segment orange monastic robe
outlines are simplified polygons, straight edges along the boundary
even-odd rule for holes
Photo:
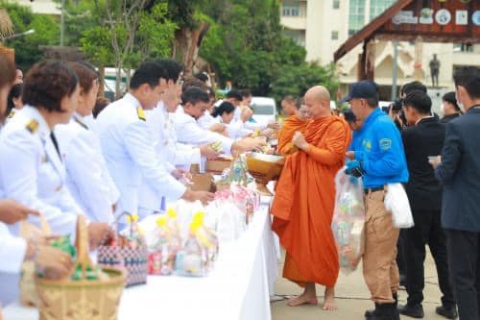
[[[314,282],[331,288],[335,285],[339,271],[339,260],[333,234],[331,228],[334,209],[335,190],[334,179],[337,172],[344,164],[345,154],[350,143],[351,137],[350,129],[345,121],[335,116],[314,120],[309,123],[304,133],[306,140],[310,145],[307,152],[301,150],[287,157],[283,171],[276,187],[276,192],[271,211],[274,216],[272,228],[278,235],[281,243],[287,253],[283,275],[286,278],[303,286],[308,282]]]
[[[308,121],[302,120],[298,118],[296,114],[294,114],[286,119],[283,123],[282,127],[279,132],[277,150],[278,154],[290,154],[293,148],[292,139],[295,132],[298,131],[303,133],[306,127],[307,127]]]

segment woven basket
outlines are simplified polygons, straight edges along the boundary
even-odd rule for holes
[[[144,245],[137,248],[131,248],[119,247],[118,245],[112,246],[99,246],[97,250],[97,261],[99,265],[106,267],[117,269],[125,269],[127,272],[127,276],[126,287],[138,285],[146,284],[148,272],[148,251],[144,240]],[[117,217],[115,223],[118,223],[121,218],[126,215],[133,217],[131,214],[125,212]],[[136,223],[132,217],[131,223],[130,232],[133,233],[133,225]]]
[[[22,276],[19,284],[20,290],[20,301],[22,305],[29,306],[39,306],[39,301],[35,284],[35,261],[25,261],[22,266]],[[44,216],[40,214],[41,227],[40,229],[33,225],[29,223],[25,220],[21,222],[20,227],[20,236],[26,239],[38,236],[42,236],[46,237],[51,236],[51,230]]]
[[[77,263],[82,267],[82,280],[77,281],[73,281],[69,278],[61,280],[51,280],[38,277],[35,278],[38,295],[40,299],[40,304],[39,308],[40,320],[113,320],[117,319],[118,309],[126,278],[126,274],[124,270],[117,270],[105,268],[103,270],[109,277],[103,280],[86,280],[86,273],[87,267],[92,267],[91,262],[88,256],[88,235],[85,217],[79,215],[77,229]]]

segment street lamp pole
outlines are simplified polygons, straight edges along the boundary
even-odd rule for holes
[[[61,27],[60,42],[60,46],[64,46],[64,42],[65,24],[65,0],[62,0],[61,3]]]
[[[392,79],[391,96],[391,100],[394,101],[397,96],[397,85],[398,71],[397,73],[398,65],[398,41],[392,41],[393,49],[393,62]]]

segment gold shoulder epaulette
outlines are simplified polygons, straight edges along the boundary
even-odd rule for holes
[[[137,107],[137,114],[139,119],[145,121],[146,121],[146,117],[144,111],[141,107]]]
[[[26,129],[33,134],[34,133],[38,130],[39,124],[36,120],[33,119],[29,121],[26,126]]]
[[[8,117],[9,119],[13,117],[15,115],[15,111],[12,109],[9,114]]]

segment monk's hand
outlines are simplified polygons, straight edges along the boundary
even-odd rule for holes
[[[298,132],[295,132],[293,137],[292,139],[292,143],[300,149],[306,151],[308,147],[308,143],[306,142],[305,138],[302,133],[297,131]]]

